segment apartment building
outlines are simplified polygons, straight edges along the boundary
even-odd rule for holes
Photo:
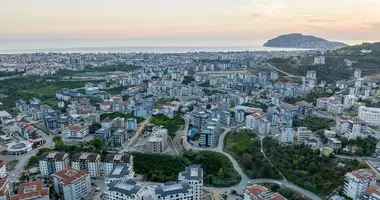
[[[378,185],[372,185],[368,187],[364,192],[362,199],[365,200],[380,200],[380,186]]]
[[[310,130],[306,127],[297,127],[297,133],[296,131],[297,139],[297,140],[299,144],[303,144],[306,139],[309,139],[312,132],[311,130]]]
[[[61,199],[68,200],[76,200],[84,198],[89,195],[89,194],[91,190],[91,181],[90,176],[87,170],[79,170],[72,168],[67,168],[65,169],[57,172],[52,175],[54,182],[53,180],[55,190],[60,197]]]
[[[7,175],[6,165],[4,161],[2,160],[0,160],[0,178],[5,178]]]
[[[191,113],[191,118],[190,123],[194,128],[201,129],[206,123],[210,116],[209,114],[203,111],[195,111]]]
[[[168,130],[164,128],[156,127],[154,127],[150,136],[148,139],[147,148],[147,152],[152,153],[161,153],[165,151],[169,143],[168,142]]]
[[[369,169],[362,169],[347,173],[346,172],[345,179],[344,190],[344,194],[354,200],[360,200],[362,197],[364,192],[368,187],[376,184],[376,178],[377,180],[376,174],[373,170]]]
[[[261,135],[266,135],[270,133],[270,125],[271,125],[268,119],[264,118],[260,118],[262,119],[259,119],[258,124],[258,133]]]
[[[259,112],[249,115],[246,116],[246,128],[253,130],[257,130],[258,128],[258,124],[259,120],[265,116],[265,113],[263,112]]]
[[[113,168],[110,173],[109,172],[105,180],[105,182],[106,184],[117,181],[126,181],[133,178],[134,174],[133,168],[132,170],[129,164],[115,164]]]
[[[293,128],[291,127],[284,127],[282,128],[281,129],[280,142],[283,143],[284,143],[288,144],[293,143]]]
[[[78,170],[88,170],[89,173],[91,177],[98,177],[100,176],[101,166],[100,155],[96,153],[90,153],[84,152],[86,153],[77,153],[72,156],[71,161],[71,167]]]
[[[180,183],[177,183],[173,181],[174,182],[167,182],[155,188],[154,189],[154,199],[176,200],[179,199],[192,199],[193,195],[192,192],[192,188],[189,184],[184,182]]]
[[[43,182],[44,181],[32,181],[34,182],[29,182],[20,184],[18,189],[18,193],[15,195],[11,196],[10,200],[22,200],[31,199],[46,200],[50,200],[49,193],[49,187],[46,186]]]
[[[200,165],[191,165],[187,167],[186,166],[186,170],[182,172],[179,173],[178,180],[181,182],[188,183],[192,189],[192,200],[202,200],[203,192],[203,170]]]
[[[129,180],[125,181],[119,181],[111,182],[107,184],[106,190],[103,194],[103,200],[142,200],[144,195],[146,194],[146,190],[141,186],[141,184],[133,180]]]
[[[380,126],[380,108],[374,108],[362,106],[360,108],[359,106],[358,118],[362,120],[369,125],[378,126]]]
[[[244,192],[244,200],[285,200],[287,199],[278,193],[275,193],[269,190],[264,186],[258,185],[253,185],[248,187],[247,187],[245,191]]]
[[[70,161],[69,156],[67,153],[63,152],[43,152],[39,158],[39,169],[41,173],[41,175],[46,176],[62,170],[70,166]]]
[[[213,147],[217,145],[219,133],[218,127],[210,124],[211,125],[204,125],[200,132],[200,142],[199,144],[203,147]]]
[[[66,130],[66,135],[70,138],[75,138],[82,139],[88,135],[89,133],[89,131],[88,126],[76,124],[75,125],[69,126]]]
[[[113,169],[115,165],[120,164],[128,164],[130,169],[128,170],[133,171],[133,157],[131,154],[125,153],[121,153],[123,154],[107,154],[103,162],[103,167],[105,171],[105,175],[107,176]]]

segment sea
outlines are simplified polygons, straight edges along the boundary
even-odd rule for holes
[[[9,54],[32,53],[42,52],[47,53],[51,52],[58,53],[58,52],[65,53],[130,53],[134,52],[155,53],[176,53],[199,52],[230,52],[253,51],[293,51],[304,50],[306,49],[284,48],[277,48],[263,47],[262,44],[266,41],[256,40],[192,40],[184,40],[138,39],[112,39],[108,40],[102,39],[67,39],[59,40],[55,39],[23,40],[8,40],[2,39],[0,42],[0,54]]]

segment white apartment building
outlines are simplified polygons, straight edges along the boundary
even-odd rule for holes
[[[67,153],[63,152],[43,152],[39,158],[39,169],[41,173],[41,175],[46,176],[62,170],[70,166],[70,161],[69,156]]]
[[[60,197],[61,198],[65,200],[76,200],[84,198],[90,194],[91,190],[91,180],[89,174],[87,170],[79,170],[71,168],[67,168],[65,169],[57,172],[52,175],[54,180],[54,182],[53,180],[55,190]]]
[[[369,186],[377,184],[376,183],[376,181],[377,177],[375,172],[369,169],[362,169],[348,173],[345,175],[344,194],[354,200],[361,200],[362,196],[364,192]]]
[[[345,137],[349,139],[349,140],[358,138],[359,137],[363,137],[362,131],[363,125],[364,127],[364,122],[358,119],[350,119],[349,121],[348,119],[348,124],[346,134],[345,132]]]
[[[359,119],[363,120],[366,124],[376,126],[380,126],[380,108],[375,108],[362,106],[358,108],[360,109],[359,110],[358,115]]]
[[[96,153],[77,153],[73,155],[71,159],[71,164],[72,168],[79,170],[88,170],[89,173],[91,177],[99,177],[100,175],[101,168],[100,155]]]
[[[7,175],[6,165],[4,161],[0,160],[0,178],[5,178]]]
[[[66,128],[65,133],[69,138],[76,138],[81,139],[85,137],[89,134],[89,131],[88,126],[77,125],[73,125]]]
[[[343,104],[342,104],[338,101],[329,101],[327,105],[327,111],[330,113],[336,114],[340,114],[342,113],[344,108]]]
[[[364,192],[363,196],[363,200],[380,200],[380,186],[378,185],[372,185],[368,187]]]
[[[246,116],[246,128],[253,130],[257,130],[258,128],[258,123],[259,119],[260,119],[265,116],[265,113],[263,112],[259,112],[249,115]]]
[[[106,172],[103,174],[108,175],[112,171],[115,165],[120,164],[128,164],[130,169],[128,170],[133,171],[133,157],[132,155],[127,153],[122,153],[124,154],[107,154],[103,162],[103,165],[102,169]]]
[[[318,56],[314,58],[314,65],[324,65],[325,63],[325,56]]]
[[[285,128],[281,128],[281,132],[280,141],[281,143],[285,143],[290,144],[288,143],[293,143],[293,129],[290,127],[283,127]]]
[[[134,173],[133,169],[131,170],[130,166],[127,164],[116,164],[113,169],[107,176],[105,180],[105,182],[106,184],[117,181],[125,181],[133,178],[134,177]]]
[[[259,118],[258,125],[258,133],[261,135],[266,135],[270,133],[270,124],[269,120],[265,118],[261,118],[260,120]]]
[[[203,170],[200,165],[190,165],[192,166],[188,166],[184,172],[180,172],[178,178],[179,181],[186,183],[188,183],[192,189],[192,200],[202,200],[203,192]]]
[[[122,181],[110,182],[110,183],[106,185],[106,191],[105,191],[103,196],[103,200],[142,200],[143,198],[148,192],[145,188],[142,187],[142,185],[133,180],[125,180],[127,181]]]
[[[182,182],[182,183],[171,182],[167,182],[155,188],[154,189],[154,195],[153,199],[173,200],[182,199],[192,199],[193,195],[191,186],[187,183]]]
[[[357,79],[361,78],[361,70],[357,69],[354,71],[354,78]]]
[[[297,137],[297,141],[299,144],[303,144],[305,140],[309,139],[312,132],[311,130],[310,130],[306,127],[297,127],[297,131],[296,133]]]
[[[350,108],[357,102],[358,98],[356,96],[352,95],[345,95],[344,98],[344,104],[343,102],[344,108],[348,109],[349,108]]]
[[[317,99],[317,103],[316,105],[318,109],[327,109],[328,101],[329,103],[330,99],[325,97],[322,97]]]

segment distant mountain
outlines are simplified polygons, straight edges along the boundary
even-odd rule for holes
[[[263,46],[266,47],[272,47],[291,48],[295,48],[314,49],[336,49],[348,46],[349,45],[339,42],[334,42],[313,36],[305,35],[303,35],[299,33],[292,33],[294,34],[281,35],[273,39],[267,41]]]

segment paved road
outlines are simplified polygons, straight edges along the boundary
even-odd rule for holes
[[[286,75],[289,77],[296,77],[300,78],[304,76],[299,76],[293,75],[279,69],[268,63],[266,63],[267,65],[268,66]]]
[[[42,146],[27,153],[22,155],[0,155],[0,160],[9,160],[7,161],[14,160],[18,160],[18,162],[14,170],[9,172],[9,176],[8,177],[12,183],[13,182],[16,181],[19,175],[23,170],[27,164],[29,160],[29,158],[36,155],[38,151],[39,148],[48,148],[53,147],[55,143],[52,141],[53,136],[47,134],[38,128],[39,127],[33,126],[37,128],[37,131],[40,136],[45,140],[45,142]]]
[[[185,148],[199,151],[203,151],[208,150],[216,152],[221,153],[228,157],[232,163],[235,169],[239,174],[241,177],[241,182],[237,185],[232,187],[224,188],[206,187],[206,189],[214,191],[221,193],[226,191],[228,192],[232,190],[235,190],[239,192],[243,192],[245,188],[246,188],[248,184],[273,183],[274,183],[285,186],[289,188],[299,192],[299,193],[304,195],[313,200],[322,200],[318,196],[311,192],[290,182],[286,181],[270,179],[251,179],[246,176],[242,169],[234,158],[229,154],[223,151],[224,142],[224,138],[226,135],[233,127],[232,128],[228,128],[220,135],[219,140],[218,146],[214,148],[202,148],[194,146],[188,143],[186,139],[184,141]]]

